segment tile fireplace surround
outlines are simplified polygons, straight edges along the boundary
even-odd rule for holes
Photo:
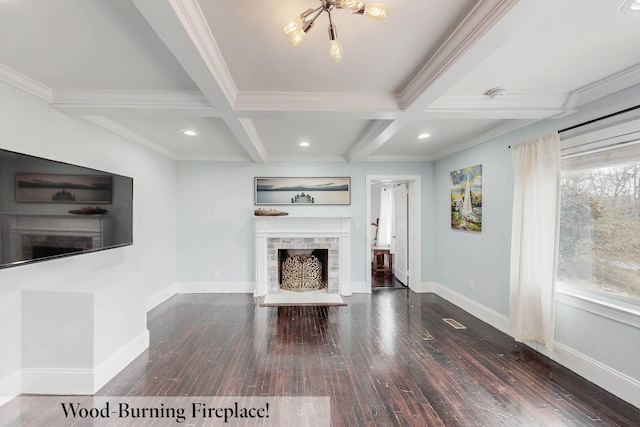
[[[282,216],[278,217],[255,217],[256,252],[256,287],[253,296],[261,296],[279,292],[278,263],[278,249],[328,249],[329,253],[328,278],[328,293],[350,295],[348,288],[350,277],[350,247],[351,219],[346,217],[297,217]]]

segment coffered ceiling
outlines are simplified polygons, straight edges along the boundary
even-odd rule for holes
[[[176,160],[268,161],[335,161],[434,160],[539,120],[571,114],[583,104],[640,83],[640,14],[621,7],[624,0],[388,0],[389,16],[381,23],[339,9],[331,13],[345,54],[340,63],[330,61],[326,16],[321,16],[300,47],[292,48],[280,29],[283,21],[309,8],[321,6],[319,0],[0,0],[0,78],[49,102],[54,109],[84,118]],[[506,95],[491,99],[486,93],[496,87],[506,88]],[[188,138],[179,131],[192,128],[199,134]],[[424,132],[431,137],[417,139]]]

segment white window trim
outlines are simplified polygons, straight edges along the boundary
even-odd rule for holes
[[[588,290],[566,284],[558,283],[556,289],[556,302],[562,303],[576,308],[640,329],[640,302],[632,302],[632,300],[624,300],[607,295],[602,292]]]
[[[563,170],[579,169],[591,160],[601,150],[624,144],[620,154],[624,158],[637,157],[640,148],[640,144],[627,144],[640,138],[640,119],[636,118],[623,123],[617,124],[600,129],[588,131],[582,134],[570,136],[562,140],[561,145],[563,160]],[[608,294],[602,291],[588,289],[557,281],[555,301],[640,329],[640,302],[626,298]],[[586,154],[585,162],[581,161],[577,154]],[[602,162],[604,166],[607,162]]]

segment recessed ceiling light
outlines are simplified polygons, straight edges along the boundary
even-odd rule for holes
[[[185,129],[183,129],[180,131],[183,135],[188,136],[197,136],[197,132],[193,131],[195,130]]]
[[[299,145],[301,147],[309,147],[310,145],[310,143],[308,142],[300,142]]]
[[[430,137],[430,134],[426,133],[425,133],[418,135],[418,138],[421,139],[425,139]]]

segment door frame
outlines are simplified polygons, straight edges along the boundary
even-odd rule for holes
[[[372,223],[371,212],[371,200],[372,182],[376,180],[389,179],[395,181],[401,181],[407,183],[409,190],[409,201],[408,212],[409,230],[408,241],[409,255],[408,259],[409,279],[409,289],[414,290],[420,288],[421,276],[421,175],[366,175],[365,219],[366,219],[365,253],[366,269],[366,285],[368,292],[371,292],[371,261],[372,263],[370,225]]]

